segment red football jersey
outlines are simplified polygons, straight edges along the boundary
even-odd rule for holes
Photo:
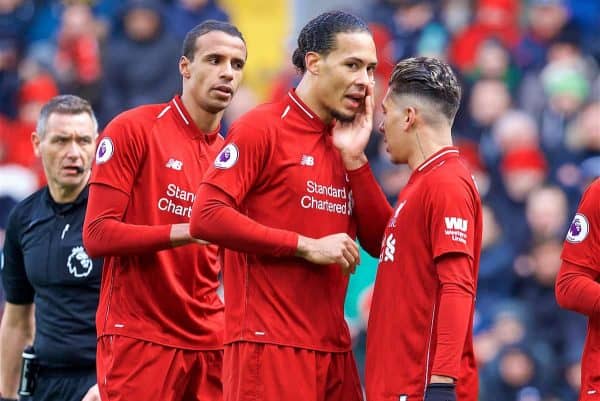
[[[353,203],[349,185],[341,157],[332,142],[331,130],[291,91],[279,102],[259,106],[236,121],[228,134],[227,143],[207,173],[203,185],[215,185],[233,198],[239,211],[259,223],[273,228],[289,230],[314,238],[342,232],[356,237],[356,225],[352,215]],[[343,309],[348,280],[338,265],[319,266],[293,256],[277,257],[224,250],[225,320],[225,342],[245,341],[270,343],[330,352],[351,350],[351,343]]]
[[[107,256],[105,260],[97,318],[98,336],[116,334],[174,347],[199,350],[222,348],[223,318],[223,305],[216,292],[220,267],[216,261],[216,246],[188,245],[156,252],[127,256]],[[123,221],[130,224],[155,226],[189,222],[195,192],[205,172],[222,146],[223,138],[216,132],[206,134],[197,129],[178,96],[167,104],[141,106],[117,116],[105,129],[99,143],[91,180],[92,185],[103,184],[121,191],[130,197]]]
[[[565,261],[595,270],[600,274],[600,179],[596,179],[589,187],[584,194],[571,224],[565,240],[561,257]],[[600,317],[594,315],[589,317],[587,334],[581,364],[582,382],[580,400],[596,400],[600,395]]]
[[[477,279],[481,241],[481,201],[471,174],[461,161],[457,148],[446,147],[433,155],[412,173],[408,183],[399,196],[397,205],[385,231],[374,290],[367,332],[366,387],[368,401],[409,400],[422,400],[431,376],[431,369],[436,353],[435,337],[440,297],[440,284],[436,270],[435,258],[448,253],[461,253],[473,258],[473,280]],[[465,339],[457,390],[458,400],[463,401],[476,401],[478,381],[472,343],[472,321],[475,307],[471,307],[468,335]]]

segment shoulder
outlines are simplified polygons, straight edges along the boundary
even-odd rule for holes
[[[46,191],[46,186],[30,195],[26,198],[21,201],[13,208],[9,214],[8,219],[8,225],[10,226],[17,227],[26,225],[33,217],[33,212],[39,211],[39,202],[40,202],[44,192]]]
[[[239,126],[265,131],[269,129],[278,128],[281,124],[281,115],[284,111],[284,108],[280,102],[275,102],[273,103],[266,103],[258,106],[244,114],[232,125],[232,129]]]
[[[116,116],[107,126],[104,133],[115,131],[117,129],[121,129],[125,128],[132,131],[142,132],[156,124],[162,111],[168,108],[170,104],[151,104],[136,107],[123,112]]]
[[[434,169],[425,177],[427,192],[434,196],[455,196],[468,197],[477,200],[479,196],[475,181],[470,171],[462,160],[458,158],[452,158],[447,160]]]

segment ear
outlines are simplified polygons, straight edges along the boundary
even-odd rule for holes
[[[41,141],[40,138],[36,132],[32,132],[31,135],[31,140],[34,152],[34,153],[36,156],[37,157],[41,157],[40,145]]]
[[[306,70],[312,74],[315,75],[319,75],[320,71],[321,56],[319,53],[313,52],[307,52],[305,56],[305,62]]]
[[[190,65],[190,60],[185,56],[181,56],[180,60],[179,61],[179,69],[181,76],[187,79],[191,78]]]
[[[417,112],[415,108],[413,107],[406,107],[405,110],[403,124],[404,122],[404,130],[406,131],[410,130],[415,126],[417,118]]]

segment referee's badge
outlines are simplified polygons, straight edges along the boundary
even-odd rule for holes
[[[114,147],[112,142],[109,137],[104,137],[100,142],[96,151],[96,163],[99,164],[106,162],[111,158],[114,152]]]
[[[235,165],[239,157],[239,153],[238,149],[235,144],[231,143],[225,146],[217,156],[214,162],[214,167],[221,169],[227,169]]]
[[[577,212],[569,228],[566,238],[567,241],[571,243],[579,243],[583,241],[587,236],[589,232],[589,223],[585,215]]]

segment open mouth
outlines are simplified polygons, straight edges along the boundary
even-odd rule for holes
[[[364,95],[362,94],[350,94],[345,96],[345,98],[351,106],[353,108],[358,108],[363,104],[364,100]]]
[[[66,166],[62,168],[65,171],[70,175],[78,175],[82,173],[83,173],[84,170],[83,167],[77,166]]]

